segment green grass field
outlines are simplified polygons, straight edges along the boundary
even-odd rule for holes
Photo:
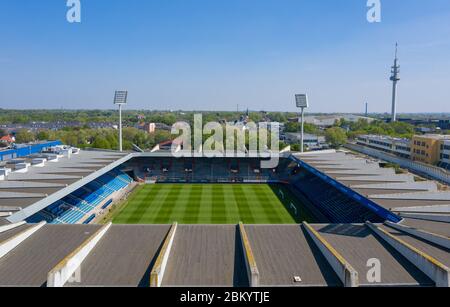
[[[241,221],[247,224],[292,224],[304,221],[311,221],[310,215],[306,212],[303,205],[294,197],[290,193],[287,189],[280,185],[250,184],[158,184],[154,185],[144,185],[137,188],[124,205],[119,208],[112,218],[115,224],[169,224],[175,222],[182,224],[236,224]]]

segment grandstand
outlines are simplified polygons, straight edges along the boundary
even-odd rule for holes
[[[51,224],[75,224],[81,221],[90,214],[94,214],[96,208],[107,209],[103,205],[111,200],[111,195],[124,189],[132,183],[133,179],[119,170],[116,169],[103,175],[79,189],[54,203],[48,207],[27,219],[27,222],[34,223],[45,221]],[[92,215],[88,217],[92,219]]]
[[[75,287],[98,286],[319,286],[346,287],[367,286],[450,286],[450,194],[434,182],[420,180],[412,174],[397,174],[391,169],[380,167],[380,162],[346,152],[329,151],[303,154],[282,153],[279,165],[273,169],[260,168],[262,159],[248,156],[237,158],[172,157],[169,152],[139,153],[120,153],[112,151],[79,151],[58,145],[52,150],[7,160],[0,167],[3,177],[0,181],[0,286],[62,286]],[[383,265],[380,281],[374,282],[366,279],[368,259],[378,258]],[[109,213],[113,213],[120,207],[128,216],[112,223],[98,224]],[[81,280],[69,278],[81,270]],[[296,217],[296,211],[308,212],[307,216]],[[149,218],[135,221],[136,214]],[[276,219],[272,212],[279,212],[282,219]],[[215,214],[231,213],[225,219]],[[257,212],[264,213],[260,219],[255,218]],[[243,205],[246,216],[238,210]],[[191,219],[194,211],[200,215]],[[76,268],[68,264],[79,263]]]

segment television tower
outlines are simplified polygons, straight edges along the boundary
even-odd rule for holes
[[[398,64],[398,43],[396,43],[394,65],[392,66],[390,79],[393,83],[392,96],[392,111],[391,122],[396,122],[397,120],[397,84],[400,79],[399,75],[400,71],[400,67]]]

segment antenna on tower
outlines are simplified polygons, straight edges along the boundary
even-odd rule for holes
[[[392,109],[391,122],[395,122],[397,119],[397,84],[400,79],[399,75],[400,73],[400,67],[398,64],[398,43],[396,43],[395,50],[395,54],[394,65],[392,66],[390,79],[393,83],[392,96]]]
[[[395,54],[395,59],[398,59],[398,44],[396,41]]]

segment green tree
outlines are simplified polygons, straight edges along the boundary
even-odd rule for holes
[[[16,138],[16,142],[19,143],[27,143],[31,142],[35,140],[35,135],[31,132],[26,129],[19,129],[21,130],[17,131],[15,136]]]
[[[300,152],[301,149],[299,144],[292,144],[291,147],[291,151],[296,152]]]
[[[295,133],[299,132],[301,129],[301,123],[295,122],[289,122],[285,124],[285,130],[286,132]],[[314,134],[320,134],[318,127],[313,124],[307,123],[304,124],[304,129],[305,133]]]
[[[337,127],[333,127],[328,129],[325,131],[325,136],[327,143],[329,143],[331,147],[336,148],[338,148],[343,145],[347,142],[347,135],[344,129]]]
[[[287,118],[285,114],[283,113],[272,113],[267,116],[273,121],[283,123],[287,122]]]
[[[46,140],[50,140],[51,138],[50,139],[50,134],[48,130],[41,130],[43,131],[39,131],[36,136],[37,139],[42,141]]]
[[[94,142],[92,143],[92,147],[98,149],[111,149],[111,146],[109,142],[105,139],[100,137],[101,138],[96,138]]]

